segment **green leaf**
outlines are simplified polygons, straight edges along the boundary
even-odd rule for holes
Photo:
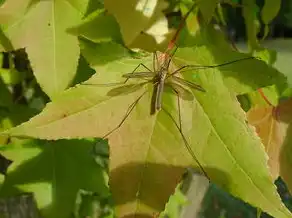
[[[213,16],[215,12],[216,7],[219,1],[217,0],[205,0],[203,1],[198,1],[198,6],[203,16],[205,23],[208,24],[211,20],[211,19]]]
[[[275,87],[276,86],[270,86],[266,87],[256,91],[248,93],[247,96],[252,107],[260,107],[272,105],[272,106],[276,106],[279,104],[280,96]]]
[[[9,129],[22,123],[27,121],[32,117],[36,115],[39,111],[36,110],[23,105],[17,104],[12,104],[8,105],[4,105],[6,106],[2,108],[0,108],[0,125],[1,131],[3,131],[7,129]],[[0,136],[0,140],[4,145],[9,140],[14,142],[14,138],[10,139],[7,135],[5,136]]]
[[[254,0],[243,0],[243,5],[244,5],[242,13],[245,20],[246,32],[248,40],[249,49],[252,50],[259,48],[259,44],[257,39],[258,27],[259,27],[257,18],[255,13],[254,10],[257,6]]]
[[[72,85],[75,85],[84,81],[88,80],[95,72],[89,65],[83,56],[81,55],[79,59],[77,71],[76,75],[73,81],[72,80]]]
[[[80,40],[81,53],[85,58],[90,65],[93,66],[103,65],[109,62],[123,58],[129,56],[129,51],[124,47],[118,44],[112,42],[98,43],[93,43],[89,41],[85,40]]]
[[[108,189],[103,177],[103,170],[95,162],[93,156],[90,156],[94,142],[83,140],[72,140],[68,141],[64,140],[54,142],[38,141],[30,140],[23,145],[18,144],[1,147],[1,152],[5,157],[15,161],[9,166],[7,175],[0,191],[1,197],[11,196],[23,192],[33,192],[43,217],[50,218],[61,218],[68,217],[73,212],[76,195],[80,188],[89,191],[95,192],[104,197],[109,195]]]
[[[190,74],[184,74],[185,78],[203,87],[207,93],[193,91],[194,97],[193,101],[181,99],[179,109],[176,96],[168,92],[163,94],[163,109],[154,115],[150,115],[150,107],[152,95],[152,84],[146,85],[141,88],[126,95],[109,96],[108,92],[121,85],[112,85],[124,81],[121,75],[131,72],[141,61],[150,68],[152,57],[146,57],[142,59],[120,59],[101,66],[92,64],[99,76],[95,75],[85,83],[68,90],[46,106],[43,112],[29,121],[6,132],[13,136],[25,136],[49,139],[85,137],[99,137],[108,136],[110,147],[110,184],[116,206],[117,216],[138,216],[142,214],[152,215],[162,210],[169,197],[173,192],[186,167],[193,167],[199,169],[198,164],[190,153],[177,126],[181,120],[182,131],[191,149],[212,181],[234,195],[276,217],[283,218],[292,216],[282,203],[271,178],[267,164],[267,158],[262,144],[255,132],[246,122],[246,117],[230,87],[226,87],[226,80],[222,69],[206,69],[197,73],[195,77]],[[209,65],[216,63],[204,45],[197,48],[187,48],[179,50],[175,62],[188,49],[190,53],[186,61]],[[241,65],[232,67],[234,73],[240,74]],[[138,79],[131,79],[128,84],[136,84],[142,82]],[[120,127],[108,135],[124,118],[125,122]],[[128,117],[124,117],[136,101],[135,106]],[[252,60],[254,66],[264,64],[256,60]],[[193,55],[192,51],[196,51],[200,56]],[[182,114],[179,120],[178,108]],[[141,67],[139,71],[146,71]],[[245,86],[250,89],[250,84]],[[258,86],[258,82],[253,83]]]
[[[122,44],[122,37],[120,32],[119,27],[114,17],[105,13],[104,10],[97,10],[91,14],[86,18],[82,21],[82,23],[75,27],[69,29],[68,32],[73,34],[76,36],[81,36],[87,39],[97,43],[102,42],[107,42],[114,41],[118,43]]]
[[[15,17],[15,19],[9,19],[9,22],[2,26],[3,33],[11,42],[12,50],[25,47],[32,67],[38,82],[46,94],[52,97],[68,87],[75,75],[79,56],[79,49],[77,37],[71,35],[66,32],[66,29],[80,22],[83,13],[85,13],[87,2],[86,0],[80,1],[71,0],[67,1],[58,0],[54,1],[30,1],[19,10],[23,13]],[[5,4],[7,7],[19,4],[18,0],[8,0]],[[37,32],[35,27],[38,27]]]
[[[186,26],[188,29],[191,35],[195,35],[196,33],[199,29],[198,9],[198,7],[195,7],[190,13],[186,20]],[[183,14],[183,16],[187,16],[186,15],[190,9],[190,8],[184,5],[185,4],[180,4],[180,8]]]
[[[265,0],[265,3],[262,9],[261,13],[261,17],[264,24],[265,25],[264,30],[264,35],[263,39],[267,36],[269,32],[269,28],[268,24],[275,18],[279,11],[281,7],[281,0]]]
[[[281,6],[281,0],[265,0],[265,3],[262,9],[261,14],[262,21],[267,25],[268,24],[275,18],[279,11]]]
[[[278,93],[283,92],[288,85],[286,76],[284,75],[274,68],[259,60],[253,59],[241,61],[220,67],[220,71],[223,77],[225,85],[233,92],[237,94],[242,94],[254,91],[256,89],[275,84]],[[201,45],[193,48],[186,47],[177,51],[175,61],[179,66],[188,65],[186,64],[205,66],[222,64],[223,63],[227,63],[234,60],[239,60],[248,57],[247,55],[233,50],[231,46],[224,40],[222,33],[212,29],[201,31],[200,41],[201,39]],[[196,78],[197,74],[196,72],[192,77]],[[200,70],[196,71],[200,73]],[[188,73],[192,75],[192,72]]]

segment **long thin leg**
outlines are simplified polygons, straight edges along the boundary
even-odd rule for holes
[[[178,124],[172,116],[167,110],[162,107],[162,109],[171,119],[172,120],[179,131],[181,135],[184,142],[185,146],[187,149],[189,153],[196,162],[203,174],[210,180],[210,179],[203,167],[199,161],[197,157],[192,150],[188,142],[183,133],[181,126],[181,114],[180,110],[179,95],[178,98],[178,106],[179,120],[180,124]]]
[[[180,97],[181,96],[177,95],[178,108],[179,124],[180,122],[179,127],[180,127],[179,129],[184,141],[187,148],[187,149],[191,155],[195,160],[197,163],[199,167],[205,176],[210,180],[210,179],[203,167],[199,161],[197,157],[192,150],[192,149],[189,144],[183,133],[182,124],[181,112]]]
[[[157,67],[158,66],[158,62],[157,53],[158,52],[154,51],[153,56],[153,72],[156,72],[156,68],[155,63],[157,63]],[[155,61],[156,61],[157,62],[155,62]]]
[[[122,85],[126,84],[129,79],[131,79],[131,77],[126,77],[125,81],[123,82],[110,83],[104,84],[94,84],[86,83],[82,83],[82,85],[100,86],[104,86],[106,87],[111,86]],[[142,66],[149,71],[152,72],[147,66],[142,63],[138,64],[135,68],[131,73],[131,74],[138,73],[140,72],[136,72],[137,69],[141,66]]]
[[[143,92],[128,108],[126,112],[126,113],[121,121],[117,126],[102,137],[102,139],[105,139],[107,137],[122,126],[122,125],[130,115],[133,110],[137,104],[147,91]]]
[[[137,73],[139,73],[135,71],[137,70],[140,66],[142,66],[150,72],[154,72],[147,67],[147,66],[142,63],[138,64],[134,70],[133,69],[132,74]],[[129,77],[127,78],[126,79],[123,83],[125,84],[130,78]]]
[[[204,92],[206,92],[206,90],[199,85],[196,84],[181,78],[176,76],[172,76],[171,79],[176,82],[182,85],[188,86],[190,88],[198,90]]]
[[[177,45],[174,50],[170,56],[167,64],[167,70],[169,67],[170,63],[178,48]],[[175,44],[174,43],[174,45],[175,45]]]
[[[182,70],[186,68],[191,68],[187,70],[194,70],[203,69],[214,68],[228,65],[238,62],[251,59],[257,59],[254,57],[248,57],[246,58],[239,59],[224,63],[216,65],[211,65],[207,66],[201,65],[186,65],[179,68],[167,76],[167,78],[174,75],[178,73]]]

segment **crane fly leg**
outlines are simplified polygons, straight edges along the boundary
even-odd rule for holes
[[[133,110],[140,100],[144,95],[147,91],[143,92],[133,103],[131,103],[127,109],[127,110],[123,118],[119,124],[113,129],[107,133],[101,138],[104,139],[114,132],[115,131],[121,127],[128,117],[129,117]]]
[[[209,176],[207,174],[202,165],[199,161],[197,157],[190,146],[184,134],[183,133],[181,121],[182,120],[181,117],[180,102],[180,98],[178,94],[177,96],[177,100],[178,98],[177,105],[178,103],[178,107],[179,125],[177,122],[173,117],[166,109],[162,107],[162,109],[170,118],[173,122],[180,133],[181,136],[184,142],[184,144],[189,153],[195,161],[200,169],[200,170],[207,179],[210,180]],[[176,92],[175,89],[174,91]]]

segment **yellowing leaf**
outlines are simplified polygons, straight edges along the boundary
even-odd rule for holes
[[[106,15],[104,10],[97,10],[88,16],[84,19],[83,19],[82,23],[70,29],[67,31],[77,36],[81,36],[94,42],[108,42],[113,41],[118,42],[122,44],[122,38],[118,24],[113,16],[107,14]],[[103,28],[106,26],[108,28]]]
[[[192,10],[194,11],[191,11],[186,20],[186,26],[191,34],[191,35],[195,35],[199,29],[198,11],[198,7],[196,7]],[[188,12],[189,8],[182,4],[180,6],[182,12],[185,17]]]
[[[283,179],[287,185],[290,192],[291,194],[292,192],[292,182],[291,171],[292,163],[291,159],[292,149],[291,132],[292,114],[291,112],[292,100],[290,99],[286,101],[282,103],[281,103],[277,109],[277,120],[282,123],[282,125],[286,127],[286,131],[284,136],[283,143],[280,154],[280,175]]]
[[[274,179],[279,175],[281,176],[287,185],[291,194],[292,190],[292,179],[290,171],[292,166],[291,157],[292,146],[291,139],[291,128],[292,116],[291,109],[292,103],[291,99],[286,101],[282,102],[275,108],[271,107],[259,108],[254,108],[248,112],[248,118],[250,123],[256,127],[257,131],[263,142],[266,148],[266,150],[269,156],[269,163],[270,169]]]
[[[269,157],[269,161],[268,162],[270,169],[272,175],[274,180],[279,176],[280,167],[279,162],[281,147],[284,139],[286,127],[277,120],[277,108],[270,106],[271,107],[256,108],[252,108],[247,114],[249,123],[256,128],[257,133],[262,140],[263,144],[265,145],[265,149]]]

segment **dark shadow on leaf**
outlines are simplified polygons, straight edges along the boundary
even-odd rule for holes
[[[179,95],[183,100],[192,101],[194,98],[193,93],[181,86],[175,83],[165,83],[165,89],[164,91],[175,95]]]
[[[14,170],[8,173],[0,190],[0,196],[3,197],[13,196],[22,192],[18,187],[22,187],[26,190],[25,186],[36,185],[50,195],[46,197],[53,200],[43,211],[55,211],[60,210],[63,216],[59,217],[68,217],[71,212],[67,210],[73,207],[75,203],[76,193],[81,189],[95,192],[104,197],[109,197],[109,191],[103,175],[104,171],[95,161],[93,151],[93,147],[96,142],[87,140],[64,140],[52,141],[30,140],[21,148],[1,148],[0,152],[8,150],[10,154],[15,152],[14,157],[21,157],[25,160]],[[19,158],[15,158],[15,162],[19,161]],[[11,167],[15,166],[12,163]]]
[[[139,163],[130,163],[132,164],[127,164],[111,171],[110,176],[110,185],[113,195],[115,205],[122,205],[137,200],[137,195],[140,202],[151,208],[155,211],[159,212],[163,210],[171,194],[173,194],[176,186],[180,182],[183,175],[186,170],[185,168],[170,165],[166,165],[150,163],[145,164]],[[225,190],[229,183],[229,178],[225,173],[212,168],[205,168],[205,170],[212,180],[213,183],[226,184]],[[151,217],[147,215],[139,214],[143,211],[134,211],[135,214],[129,214],[124,217]],[[143,174],[149,177],[141,177],[141,170],[143,170]]]

